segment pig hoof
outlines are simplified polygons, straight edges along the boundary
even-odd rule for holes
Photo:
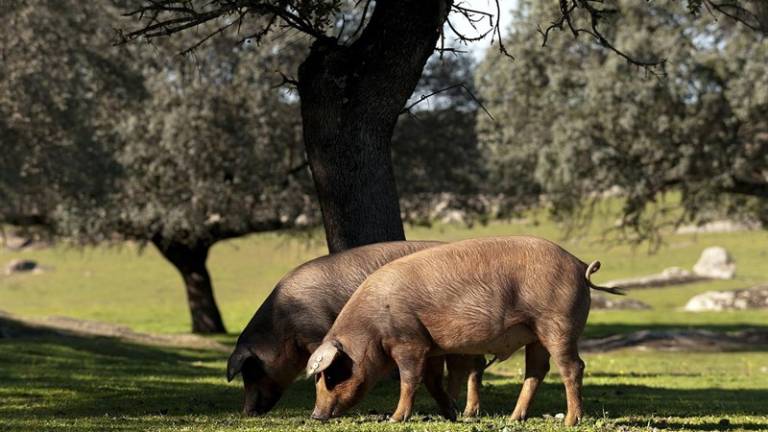
[[[518,422],[522,422],[526,420],[526,416],[525,413],[514,412],[511,416],[511,420],[514,421]]]
[[[452,411],[445,412],[443,413],[443,417],[452,422],[453,422],[457,420],[457,416],[455,411],[451,410]]]
[[[567,415],[564,422],[565,426],[573,426],[577,425],[580,421],[580,418],[575,416],[572,417]]]
[[[395,414],[394,414],[387,420],[391,423],[396,423],[403,422],[407,419],[403,416]]]
[[[464,417],[469,418],[473,418],[478,416],[479,414],[479,406],[474,406],[472,407],[466,407],[462,415]]]

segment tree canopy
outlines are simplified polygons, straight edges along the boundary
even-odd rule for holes
[[[622,0],[609,37],[635,56],[643,57],[662,51],[667,59],[662,67],[649,74],[620,57],[607,52],[599,45],[577,40],[565,32],[550,32],[546,48],[529,43],[537,33],[536,24],[552,13],[548,8],[526,4],[518,11],[506,45],[518,55],[514,63],[489,56],[478,75],[478,85],[497,123],[479,116],[480,140],[493,162],[492,175],[511,200],[518,202],[544,196],[557,217],[573,221],[587,215],[602,193],[618,186],[623,204],[621,226],[643,239],[653,235],[661,225],[737,213],[765,220],[768,189],[768,43],[765,36],[746,27],[693,17],[683,9]],[[672,212],[663,202],[670,192],[679,194],[683,212]]]
[[[281,80],[276,70],[296,69],[291,50],[300,55],[305,46],[238,44],[236,40],[221,37],[186,59],[175,56],[179,43],[195,39],[193,34],[152,46],[113,47],[111,29],[121,17],[109,3],[76,4],[72,2],[38,3],[21,3],[7,13],[12,24],[1,31],[5,60],[0,66],[4,83],[0,91],[0,112],[4,112],[0,176],[0,219],[3,223],[44,225],[53,234],[81,244],[126,239],[154,243],[182,273],[189,293],[195,331],[223,331],[223,326],[218,316],[205,264],[208,250],[217,240],[294,226],[299,215],[316,220],[310,180],[300,140],[301,132],[296,98],[277,87]]]

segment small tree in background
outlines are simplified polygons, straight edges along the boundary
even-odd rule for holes
[[[478,75],[478,86],[498,122],[494,123],[480,116],[480,140],[491,156],[493,177],[512,200],[545,194],[555,215],[564,220],[577,221],[590,215],[591,204],[602,198],[600,193],[619,186],[623,204],[621,226],[643,239],[655,236],[662,224],[697,221],[725,213],[767,220],[766,203],[768,196],[768,43],[763,34],[726,21],[716,26],[708,19],[692,17],[684,7],[671,8],[623,0],[608,37],[636,58],[648,59],[660,52],[666,55],[666,64],[649,75],[598,45],[575,40],[567,32],[550,32],[546,48],[534,46],[529,41],[538,34],[537,24],[546,21],[553,11],[540,6],[523,6],[506,44],[517,53],[516,63],[488,56]],[[663,197],[670,192],[679,193],[684,212],[671,212],[663,206]]]
[[[11,85],[5,87],[0,110],[12,113],[3,125],[3,153],[0,186],[3,196],[3,221],[10,223],[37,220],[58,235],[84,244],[126,238],[154,244],[182,275],[186,288],[194,333],[225,332],[206,266],[208,251],[218,241],[251,233],[291,227],[299,214],[313,216],[310,181],[300,144],[298,106],[293,98],[277,89],[281,77],[273,71],[291,69],[289,49],[301,50],[301,46],[283,47],[280,65],[275,64],[275,46],[256,47],[223,37],[186,60],[171,55],[177,48],[161,44],[149,49],[113,49],[108,29],[117,17],[105,3],[18,6],[11,15],[25,31],[17,34],[8,26],[2,35],[9,43],[3,70]],[[45,38],[49,27],[63,34]]]
[[[113,182],[119,172],[119,166],[112,156],[119,139],[113,124],[122,110],[134,107],[145,95],[142,76],[132,66],[136,59],[127,48],[107,50],[111,36],[106,30],[92,31],[102,23],[113,22],[120,18],[116,10],[92,5],[75,5],[70,2],[51,2],[44,5],[26,2],[11,2],[3,5],[4,26],[0,30],[0,156],[0,221],[25,226],[51,224],[54,212],[65,212],[71,202],[98,204],[112,189]]]

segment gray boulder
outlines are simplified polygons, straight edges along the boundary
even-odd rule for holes
[[[701,276],[716,279],[730,279],[734,278],[736,270],[736,264],[731,256],[725,248],[717,246],[705,248],[699,259],[693,268],[694,273]]]
[[[690,299],[685,306],[685,310],[694,312],[707,311],[741,310],[752,309],[761,309],[768,308],[768,285],[762,285],[756,287],[730,291],[711,291],[700,294]]]

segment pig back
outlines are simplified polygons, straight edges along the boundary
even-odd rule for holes
[[[369,274],[391,261],[411,253],[441,244],[440,242],[402,241],[373,244],[314,259],[294,269],[280,280],[273,291],[251,320],[239,339],[238,344],[269,335],[270,339],[294,338],[300,346],[318,343],[332,325],[339,312],[352,294]]]

